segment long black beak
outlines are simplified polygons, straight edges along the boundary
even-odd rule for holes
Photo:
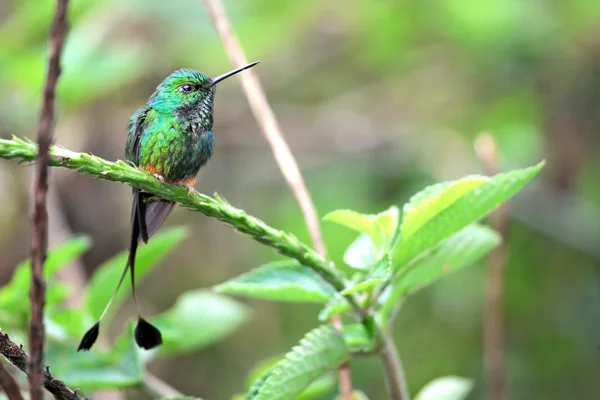
[[[221,75],[217,77],[212,79],[210,83],[206,86],[211,87],[215,85],[219,82],[225,79],[242,71],[252,67],[259,63],[259,61],[256,61],[244,66],[236,69]]]

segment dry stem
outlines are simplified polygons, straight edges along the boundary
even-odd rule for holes
[[[267,99],[261,84],[254,71],[249,70],[240,75],[243,88],[255,118],[260,126],[263,133],[270,145],[275,158],[281,171],[292,190],[301,210],[315,249],[321,256],[325,257],[326,252],[315,207],[295,159],[283,135],[280,127]],[[237,67],[249,64],[244,51],[232,29],[221,0],[203,0],[222,42],[226,52],[232,63]],[[348,364],[343,364],[339,370],[340,391],[344,400],[352,400],[352,386],[350,370]],[[334,316],[330,322],[338,329],[342,329],[342,323],[339,316]]]
[[[46,207],[46,198],[48,182],[48,171],[49,149],[52,139],[52,134],[54,119],[54,105],[56,84],[60,73],[60,57],[67,29],[66,24],[67,0],[57,0],[57,6],[50,32],[48,68],[43,94],[41,111],[37,134],[37,139],[39,150],[36,160],[36,169],[33,192],[34,206],[33,220],[34,230],[32,241],[32,273],[30,293],[31,301],[31,319],[29,325],[29,346],[31,353],[31,357],[29,361],[29,376],[30,394],[32,400],[43,400],[42,379],[42,372],[44,349],[44,336],[43,313],[45,298],[45,284],[43,274],[43,265],[45,261],[47,250],[47,243],[48,219]]]

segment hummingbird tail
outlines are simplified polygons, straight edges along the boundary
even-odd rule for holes
[[[147,194],[141,194],[137,188],[134,192],[131,219],[131,231],[129,253],[126,265],[120,278],[116,288],[97,322],[84,334],[77,351],[90,349],[96,341],[99,334],[100,323],[109,309],[129,269],[131,268],[131,277],[132,293],[138,316],[138,323],[135,330],[135,338],[138,345],[146,350],[160,345],[162,342],[160,331],[141,317],[140,309],[137,301],[135,283],[135,260],[138,244],[140,238],[147,242],[148,236],[152,234],[171,211],[174,205],[174,203],[167,207],[163,204],[161,212],[160,208],[152,207],[155,202],[144,204],[144,198]],[[150,224],[146,226],[146,220],[142,215],[146,214],[151,211],[153,217]],[[155,217],[163,215],[160,219]],[[169,202],[159,201],[163,203]],[[150,225],[150,229],[146,228]]]
[[[163,221],[172,209],[174,204],[160,214],[156,214],[156,208],[155,203],[166,203],[162,200],[158,200],[150,202],[145,202],[145,200],[153,195],[142,193],[137,189],[135,189],[132,207],[131,228],[131,234],[129,256],[126,269],[130,266],[131,278],[132,294],[138,315],[138,321],[134,335],[137,345],[142,348],[147,350],[162,344],[162,337],[160,331],[146,320],[142,318],[140,309],[137,300],[135,282],[135,258],[140,237],[145,243]],[[151,219],[147,219],[150,213]],[[157,222],[157,215],[160,217]]]
[[[145,218],[143,223],[145,224],[147,236],[145,242],[147,242],[147,238],[152,236],[157,229],[164,221],[174,208],[175,204],[176,203],[160,199],[153,199],[144,203],[142,207]],[[146,199],[147,194],[142,192],[142,202]],[[141,239],[144,239],[143,234]]]

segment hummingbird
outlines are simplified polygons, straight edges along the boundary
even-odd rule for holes
[[[129,121],[125,152],[127,160],[141,169],[151,173],[160,181],[186,186],[190,194],[194,192],[196,176],[200,169],[212,156],[214,147],[213,124],[213,106],[217,83],[240,72],[256,65],[257,61],[211,79],[201,72],[185,69],[175,71],[160,83],[145,105],[136,110]],[[138,320],[134,334],[137,345],[144,349],[151,349],[163,343],[160,331],[142,317],[136,296],[135,279],[135,260],[137,247],[142,240],[145,244],[174,208],[175,203],[134,188],[131,215],[129,255],[123,272],[112,296],[98,320],[84,335],[77,350],[89,350],[98,338],[101,319],[105,316],[129,269],[131,278],[132,293],[137,312]]]

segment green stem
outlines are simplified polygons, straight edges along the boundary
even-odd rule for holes
[[[74,152],[58,146],[51,146],[49,165],[63,167],[78,171],[83,174],[92,175],[96,178],[121,182],[178,203],[182,206],[220,220],[232,226],[239,231],[250,236],[255,240],[272,248],[284,255],[296,259],[302,264],[312,269],[328,282],[338,291],[343,291],[346,287],[344,277],[323,257],[291,234],[272,228],[259,219],[247,214],[242,210],[234,207],[218,196],[214,199],[208,196],[195,192],[190,195],[185,187],[162,182],[158,180],[151,174],[120,160],[111,162],[90,154]],[[13,137],[12,141],[0,139],[0,158],[13,159],[30,162],[34,161],[37,151],[37,145],[33,142]],[[353,296],[345,296],[355,310],[359,312],[360,308]]]
[[[380,354],[386,383],[390,400],[410,400],[405,377],[399,354],[390,331],[386,329],[380,329],[380,335],[383,345]]]

